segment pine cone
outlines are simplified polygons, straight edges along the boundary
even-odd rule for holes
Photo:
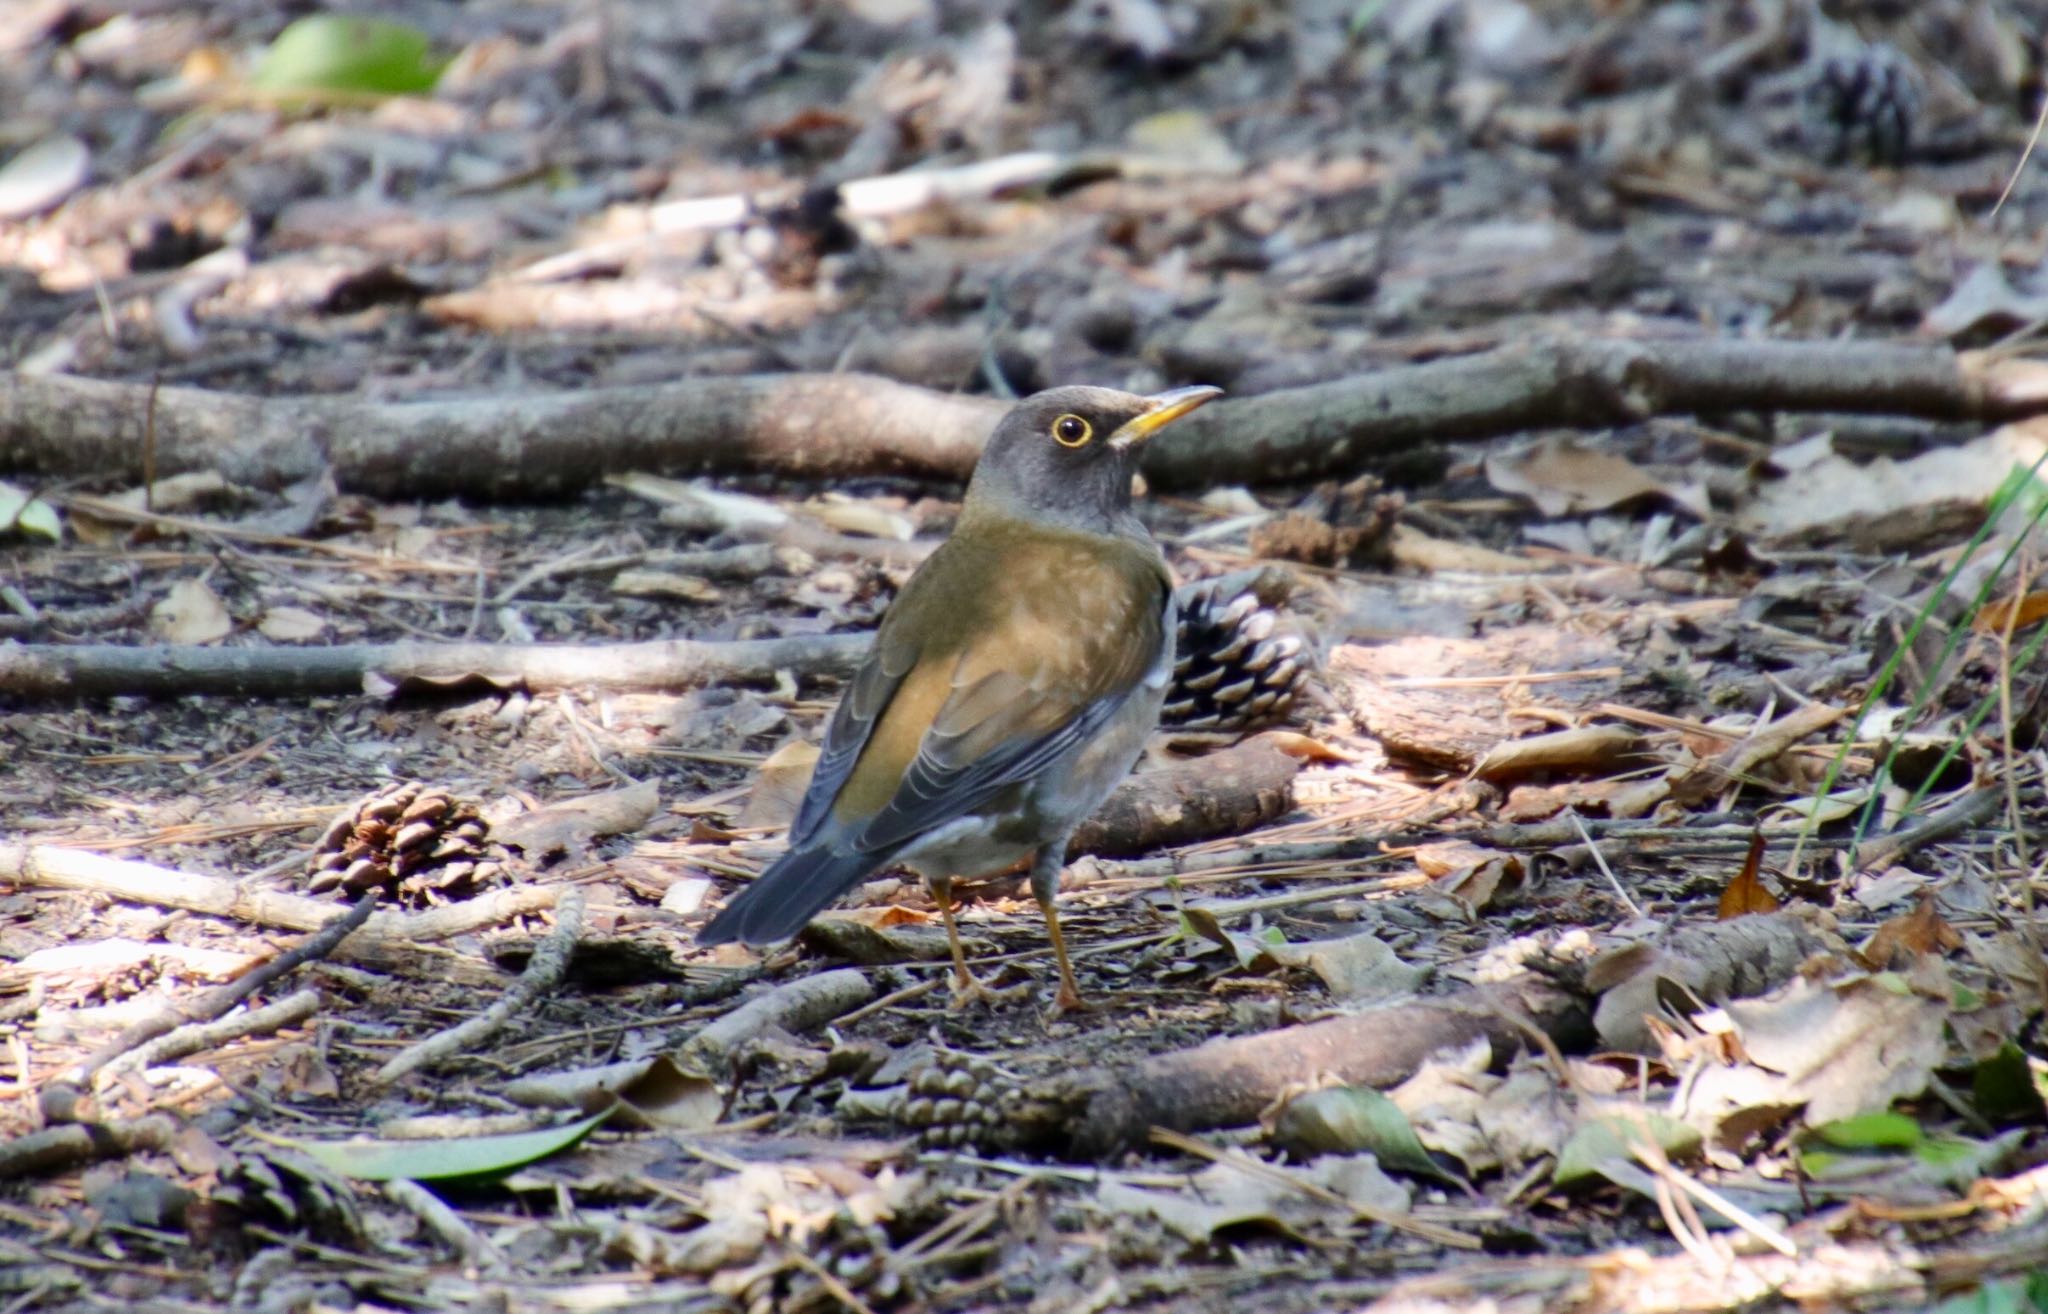
[[[1006,1087],[992,1062],[964,1055],[944,1054],[911,1076],[910,1097],[903,1106],[900,1120],[916,1129],[921,1142],[934,1147],[992,1149],[1002,1146],[1003,1095]]]
[[[1292,584],[1285,571],[1269,568],[1235,573],[1186,585],[1177,591],[1178,617],[1175,670],[1161,717],[1162,725],[1172,729],[1241,731],[1284,720],[1316,667],[1316,651],[1300,621],[1283,609]]]
[[[468,898],[503,874],[487,843],[488,826],[470,805],[459,803],[450,794],[412,782],[399,782],[375,792],[341,814],[327,828],[309,861],[309,889],[315,893],[337,890],[352,898],[376,888],[405,905],[418,907]]]
[[[1857,157],[1878,165],[1903,164],[1914,145],[1922,107],[1922,87],[1917,70],[1897,49],[1882,43],[1864,44],[1819,60],[1805,95],[1812,132],[1827,162],[1836,165]]]

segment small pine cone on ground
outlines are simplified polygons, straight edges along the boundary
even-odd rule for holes
[[[1284,721],[1316,668],[1317,652],[1299,617],[1285,609],[1292,581],[1284,570],[1268,568],[1238,572],[1189,584],[1177,591],[1178,622],[1173,680],[1160,718],[1170,729],[1239,732]]]
[[[318,893],[337,890],[351,899],[376,888],[409,907],[429,906],[467,898],[501,878],[502,870],[487,841],[488,825],[471,806],[417,782],[398,782],[376,791],[338,815],[323,834],[309,862],[309,890]]]

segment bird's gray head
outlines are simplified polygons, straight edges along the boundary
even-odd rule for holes
[[[997,424],[977,464],[968,492],[966,511],[1012,515],[1087,531],[1101,532],[1121,529],[1129,514],[1132,478],[1143,443],[1165,426],[1221,394],[1221,389],[1200,385],[1147,396],[1103,388],[1075,386],[1050,389],[1023,399]]]

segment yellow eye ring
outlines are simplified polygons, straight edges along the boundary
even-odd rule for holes
[[[1055,441],[1068,448],[1078,448],[1087,444],[1093,437],[1093,428],[1089,421],[1079,415],[1063,414],[1052,424],[1051,433]]]

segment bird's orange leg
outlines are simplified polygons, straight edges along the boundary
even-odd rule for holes
[[[953,1007],[962,1007],[975,1003],[993,1004],[1003,999],[1002,993],[990,987],[969,971],[954,914],[950,878],[928,879],[929,889],[939,908],[948,936],[954,971]]]
[[[1056,907],[1062,857],[1068,842],[1062,838],[1043,847],[1033,863],[1030,880],[1034,895],[1045,917],[1060,976],[1060,984],[1053,1003],[1053,1014],[1086,1011],[1087,1007],[1075,981]]]

